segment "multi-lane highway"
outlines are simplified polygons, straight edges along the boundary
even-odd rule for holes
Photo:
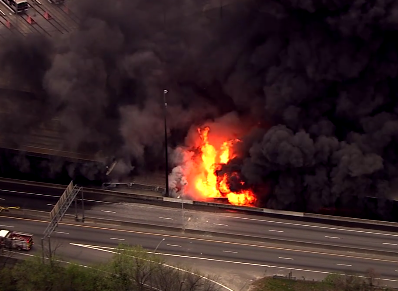
[[[125,221],[141,224],[142,229],[149,224],[158,226],[157,231],[138,231],[126,226],[121,227],[115,222],[105,227],[95,226],[89,222],[83,225],[72,222],[60,225],[54,235],[62,244],[63,254],[70,259],[79,259],[84,262],[90,262],[101,256],[110,257],[105,248],[114,247],[119,243],[139,244],[153,251],[159,244],[158,251],[165,253],[174,260],[188,259],[193,263],[206,269],[215,267],[218,271],[235,269],[237,274],[245,273],[246,278],[254,279],[264,273],[265,268],[273,270],[274,274],[291,269],[298,274],[308,277],[338,271],[364,272],[369,268],[373,268],[383,277],[393,284],[398,277],[397,267],[398,255],[394,255],[398,247],[398,235],[394,233],[341,227],[336,227],[313,223],[296,222],[288,220],[246,215],[238,213],[217,213],[200,211],[183,208],[173,208],[134,203],[118,202],[118,198],[106,197],[98,192],[87,195],[85,214],[89,217],[99,217],[114,221]],[[17,206],[27,209],[50,211],[63,191],[65,186],[49,186],[0,181],[0,206]],[[34,221],[27,219],[3,217],[0,220],[0,227],[32,232],[40,238],[48,221]],[[330,245],[345,247],[368,249],[390,252],[390,257],[372,254],[364,250],[350,253],[340,250],[333,250]],[[162,230],[162,226],[199,230],[212,233],[209,237],[181,233]],[[305,248],[301,242],[321,244],[324,246]],[[279,245],[267,243],[267,237],[280,239]],[[221,233],[244,236],[231,238],[217,236]],[[296,243],[287,245],[286,240]],[[94,257],[91,252],[99,252]],[[255,237],[249,240],[245,236]]]
[[[329,251],[318,251],[297,247],[296,248],[235,240],[225,240],[212,237],[189,236],[176,233],[155,232],[110,226],[104,227],[87,224],[82,225],[72,222],[63,222],[52,236],[52,246],[58,246],[58,254],[69,259],[78,260],[84,263],[94,262],[105,258],[102,253],[111,247],[115,247],[120,243],[140,245],[150,250],[157,248],[157,252],[171,258],[187,258],[196,263],[203,262],[208,266],[219,265],[220,270],[238,266],[245,268],[245,272],[249,271],[258,276],[267,269],[274,273],[282,273],[278,270],[292,270],[294,275],[305,273],[308,278],[313,274],[324,274],[328,272],[343,272],[348,270],[354,272],[364,272],[369,268],[373,268],[384,278],[388,278],[390,283],[398,279],[396,268],[398,259],[341,253]],[[40,220],[19,219],[0,217],[1,227],[33,233],[37,238],[41,236],[48,222]],[[86,250],[96,250],[96,256],[91,252],[85,255]],[[40,249],[40,241],[36,240],[36,249]]]
[[[86,203],[85,215],[89,217],[97,217],[120,221],[197,230],[246,236],[261,239],[269,238],[293,241],[299,243],[304,242],[347,247],[378,250],[379,251],[398,252],[398,234],[378,231],[340,227],[330,226],[313,223],[294,222],[294,221],[233,213],[214,213],[185,209],[181,203],[181,208],[172,208],[135,203],[117,202],[117,198],[112,202],[102,200],[103,196],[99,193],[97,197],[91,196]],[[0,206],[17,206],[27,209],[50,211],[63,191],[63,188],[49,188],[41,186],[36,187],[19,184],[0,182]],[[68,212],[73,214],[73,208]]]

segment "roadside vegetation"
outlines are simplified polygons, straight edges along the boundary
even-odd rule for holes
[[[378,275],[372,270],[368,270],[367,274],[362,277],[349,274],[334,274],[328,275],[322,282],[303,280],[299,280],[280,277],[266,277],[257,281],[253,285],[253,291],[390,291],[391,289],[380,286],[380,282],[376,279]]]
[[[54,259],[42,261],[42,257],[33,257],[10,266],[5,253],[3,251],[3,261],[0,271],[0,291],[7,291],[150,291],[158,290],[167,291],[217,291],[221,289],[209,278],[182,267],[171,266],[158,256],[150,254],[142,248],[120,245],[116,250],[111,260],[105,263],[97,264],[87,267],[76,264],[66,264]]]

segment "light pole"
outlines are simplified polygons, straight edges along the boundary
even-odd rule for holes
[[[169,189],[168,170],[168,147],[167,128],[167,106],[166,95],[168,92],[168,90],[163,90],[164,108],[164,125],[165,145],[165,172],[166,186],[165,197],[170,197],[169,194]]]
[[[155,249],[154,252],[155,255],[156,253],[156,252],[161,243],[166,239],[164,237],[158,244]]]
[[[181,216],[182,222],[182,229],[184,233],[185,231],[185,225],[184,210],[184,206],[183,195],[181,194],[181,203],[182,209],[180,210],[182,210],[181,214],[182,218]]]

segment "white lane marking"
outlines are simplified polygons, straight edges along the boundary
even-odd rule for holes
[[[158,217],[161,219],[170,220],[174,220],[172,218],[166,217]]]
[[[292,258],[284,257],[277,257],[280,259],[289,260],[294,260]]]
[[[4,198],[0,198],[0,200],[6,200]]]
[[[111,213],[115,214],[116,212],[108,210],[100,210],[103,212],[107,213]]]
[[[126,239],[118,238],[109,238],[112,240],[118,240],[123,241]]]
[[[229,251],[227,250],[222,252],[227,253],[231,253],[236,254],[239,252],[233,251]]]
[[[324,226],[294,223],[281,221],[278,221],[259,219],[244,217],[240,217],[227,215],[223,217],[226,217],[236,219],[255,221],[261,222],[278,224],[285,225],[303,227],[314,228],[330,230],[341,231],[366,234],[375,235],[387,236],[398,237],[398,234],[384,233],[368,231],[358,230],[355,229],[341,228]]]
[[[217,243],[215,244],[232,245],[236,245],[256,248],[260,249],[289,251],[290,252],[321,255],[325,256],[340,257],[349,258],[367,261],[372,261],[385,262],[397,264],[398,260],[380,258],[372,257],[368,257],[358,256],[350,254],[344,255],[346,254],[328,253],[320,251],[301,250],[283,247],[273,247],[269,246],[250,243],[221,241],[219,240],[204,238],[198,238],[165,234],[156,234],[143,231],[130,230],[126,229],[115,229],[113,224],[108,224],[113,227],[107,227],[89,226],[73,224],[73,223],[60,222],[59,224],[73,227],[82,228],[90,228],[105,231],[121,233],[130,233],[155,236],[160,236],[170,238],[186,239],[195,241]],[[10,220],[28,221],[40,223],[48,224],[48,221],[41,220],[37,219],[29,219],[17,217],[6,217]],[[36,211],[45,213],[47,213],[43,211]]]
[[[228,225],[224,224],[214,224],[218,226],[223,226],[228,227]]]
[[[182,269],[174,266],[162,263],[163,265],[176,270],[194,275],[198,276],[203,279],[207,281],[211,282],[229,291],[235,291],[219,282],[214,280],[187,270]],[[115,254],[117,252],[113,251],[112,250],[113,249],[114,251],[115,248],[111,248],[111,250],[110,250],[103,249],[99,246],[85,245],[81,244],[69,243],[72,245],[80,247],[83,247],[100,251],[111,253]],[[149,252],[147,253],[151,254],[154,252]],[[169,255],[167,254],[163,254],[163,253],[160,255]],[[179,256],[182,257],[188,257],[186,256]],[[191,258],[196,258],[194,257],[193,257]]]
[[[67,235],[70,233],[59,231],[55,231],[55,233],[62,234],[67,234]]]
[[[53,206],[55,204],[47,204],[47,206]]]
[[[279,230],[274,230],[272,229],[268,231],[273,232],[283,233],[285,231]]]
[[[333,236],[325,236],[325,238],[334,239],[341,239],[339,237]]]
[[[182,246],[178,245],[166,244],[167,246],[172,247],[180,248]]]
[[[387,242],[381,244],[386,245],[388,245],[397,246],[398,244],[394,243],[385,243]]]
[[[0,189],[0,192],[5,192],[21,194],[26,194],[38,196],[47,197],[55,198],[59,199],[60,197],[60,195],[56,196],[47,194],[36,193],[30,192],[26,192],[11,190],[4,189]],[[99,203],[108,204],[114,204],[114,202],[103,201],[87,199],[84,199],[84,201]]]
[[[167,244],[167,246],[176,247],[182,247],[180,245],[172,244]]]
[[[365,231],[353,229],[348,229],[333,227],[331,227],[316,225],[303,224],[287,222],[259,219],[244,217],[240,217],[225,215],[225,217],[236,219],[255,221],[262,222],[293,226],[313,228],[332,230],[366,234],[375,235],[398,237],[398,234],[382,233],[377,232]],[[30,192],[15,191],[15,190],[0,189],[0,192],[7,192],[12,193],[27,194],[46,197],[57,198],[61,197],[47,194],[36,193]],[[90,202],[108,204],[114,204],[114,202],[102,201],[89,199],[85,199],[85,201]],[[162,207],[151,206],[153,207],[142,205],[144,206],[136,206],[142,208],[155,208],[159,209]],[[123,203],[127,205],[131,205],[131,203]],[[199,211],[193,210],[192,212],[201,212]],[[53,204],[47,204],[53,207]],[[113,191],[108,191],[111,192]]]
[[[335,265],[341,266],[352,267],[352,265],[344,264],[337,264]]]
[[[0,225],[1,227],[12,228],[15,226],[7,225]]]
[[[186,255],[182,255],[163,253],[158,253],[148,252],[149,254],[153,254],[165,256],[176,257],[201,260],[217,262],[251,266],[266,268],[272,268],[284,270],[289,270],[307,272],[326,275],[330,274],[334,274],[334,273],[323,271],[307,269],[286,267],[278,266],[274,265],[270,265],[255,263],[251,263],[245,262],[224,260],[211,258],[201,257],[195,257]],[[102,246],[88,245],[72,243],[68,244],[73,245],[79,247],[87,248],[99,251],[101,251],[115,254],[115,248]],[[374,278],[379,279],[384,281],[393,282],[398,282],[398,280],[394,279],[382,278]],[[34,257],[36,255],[21,253],[17,254],[30,256]],[[227,287],[223,287],[230,291],[235,291]],[[365,276],[357,276],[361,278],[365,278]],[[223,285],[218,285],[221,286]]]

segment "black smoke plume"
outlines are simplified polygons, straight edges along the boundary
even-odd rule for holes
[[[238,114],[242,120],[256,124],[241,137],[242,142],[236,146],[240,156],[223,169],[237,171],[252,186],[266,184],[271,185],[269,194],[257,193],[266,207],[305,211],[317,211],[324,207],[361,208],[368,196],[383,199],[396,199],[398,175],[397,163],[398,111],[397,107],[398,33],[397,2],[390,0],[359,1],[337,0],[294,1],[290,0],[238,1],[220,8],[204,11],[213,1],[166,0],[162,1],[126,0],[81,0],[72,8],[81,20],[78,30],[62,38],[47,40],[39,36],[10,40],[0,51],[1,76],[19,84],[28,84],[36,94],[28,99],[34,106],[15,105],[12,114],[0,120],[2,137],[12,139],[17,145],[23,141],[14,135],[56,115],[62,127],[63,147],[77,151],[87,149],[115,156],[129,166],[149,172],[163,167],[163,89],[168,89],[169,130],[171,147],[181,145],[190,128],[232,112]],[[376,211],[388,218],[387,206],[378,206]],[[24,161],[24,169],[30,169]]]

